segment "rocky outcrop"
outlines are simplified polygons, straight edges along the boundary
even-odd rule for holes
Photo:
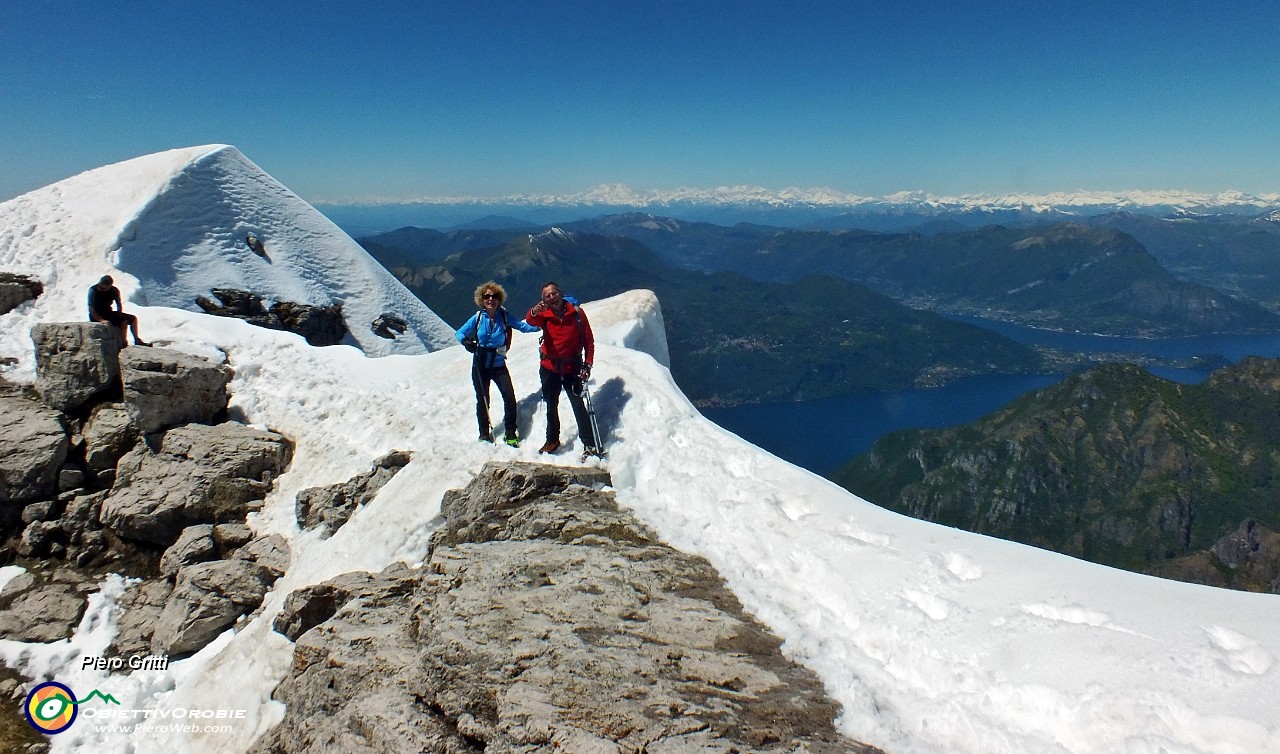
[[[325,530],[324,537],[329,536],[349,520],[358,508],[368,503],[385,484],[411,460],[411,453],[404,451],[393,451],[374,461],[374,468],[345,482],[328,486],[304,489],[297,494],[295,505],[295,511],[299,527],[305,530],[324,525]]]
[[[261,327],[292,332],[303,336],[309,344],[317,346],[335,345],[342,342],[348,333],[341,305],[317,306],[285,301],[278,301],[267,308],[262,297],[249,291],[230,289],[213,289],[212,293],[218,299],[217,303],[203,296],[197,297],[195,302],[205,313],[241,319]]]
[[[190,565],[178,570],[175,587],[155,624],[150,646],[152,653],[175,657],[187,655],[199,650],[236,622],[240,617],[259,607],[274,578],[268,569],[256,563],[239,559],[229,559]]]
[[[23,573],[11,580],[0,592],[0,638],[26,642],[49,642],[67,639],[72,635],[86,609],[88,595],[97,588],[93,580],[69,570],[56,570],[46,574]]]
[[[43,284],[38,280],[28,276],[5,272],[0,272],[0,316],[11,311],[27,301],[37,299],[43,292]]]
[[[168,579],[151,579],[130,587],[118,602],[121,611],[116,634],[107,650],[106,655],[123,657],[147,655],[151,652],[152,638],[156,626],[174,590],[174,583]]]
[[[71,411],[81,406],[98,394],[118,389],[120,379],[119,348],[119,334],[106,325],[86,322],[40,323],[32,328],[31,337],[35,348],[37,379],[36,387],[45,403],[61,411]]]
[[[56,490],[59,473],[68,456],[69,439],[60,413],[37,402],[13,393],[0,394],[0,504],[35,500],[53,495]]]
[[[274,480],[288,464],[292,456],[292,445],[281,435],[231,422],[212,426],[188,425],[153,435],[152,444],[141,443],[120,460],[114,485],[102,508],[101,522],[126,538],[166,547],[172,545],[186,526],[244,521],[247,512],[258,506]]]
[[[233,375],[230,367],[168,348],[128,348],[119,355],[123,384],[124,402],[139,431],[146,433],[191,422],[212,423],[225,413],[229,398],[227,387]]]
[[[393,314],[387,313],[383,313],[371,323],[371,330],[380,337],[391,340],[406,332],[408,328],[408,324],[406,320]]]
[[[288,569],[291,550],[281,534],[254,538],[245,521],[292,458],[292,445],[280,435],[230,422],[213,425],[190,423],[218,421],[226,411],[231,370],[207,360],[160,348],[129,348],[122,354],[94,339],[108,329],[93,324],[65,323],[34,328],[40,351],[37,367],[44,404],[19,387],[0,382],[0,535],[4,541],[3,556],[29,568],[0,594],[0,638],[46,642],[69,637],[84,613],[86,595],[97,588],[98,574],[110,571],[144,579],[126,590],[111,652],[124,657],[155,651],[175,656],[193,653],[259,606],[268,587]]]
[[[95,406],[81,430],[84,447],[86,468],[93,474],[114,470],[119,461],[137,442],[139,435],[138,427],[124,403],[108,403]]]
[[[154,653],[178,656],[195,653],[260,605],[268,588],[288,569],[291,549],[279,533],[250,540],[251,534],[243,524],[189,526],[163,555],[160,562],[161,578],[149,579],[129,588],[119,603],[123,613],[109,653],[119,656]]]
[[[1252,520],[1246,520],[1239,528],[1223,537],[1208,550],[1156,564],[1148,571],[1153,575],[1226,588],[1280,594],[1280,534]]]
[[[490,464],[465,490],[448,493],[443,507],[449,521],[433,541],[428,563],[417,570],[398,564],[379,574],[349,574],[290,595],[275,627],[296,640],[293,670],[273,695],[288,706],[283,721],[257,742],[255,752],[361,751],[504,752],[862,752],[874,750],[839,737],[832,726],[838,706],[824,695],[816,676],[782,657],[778,639],[747,614],[706,561],[671,549],[614,502],[603,471],[514,464]]]

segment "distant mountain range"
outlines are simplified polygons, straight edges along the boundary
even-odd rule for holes
[[[411,228],[360,240],[370,252],[430,308],[457,326],[475,311],[472,290],[484,280],[496,279],[508,289],[510,313],[519,317],[534,302],[543,283],[554,279],[569,293],[587,301],[638,288],[654,290],[662,303],[673,377],[693,402],[700,405],[727,405],[768,401],[808,399],[862,390],[881,390],[942,383],[961,376],[991,373],[1030,373],[1050,370],[1036,352],[988,330],[909,308],[858,284],[832,277],[810,277],[784,283],[757,281],[732,272],[710,274],[667,266],[654,252],[630,238],[554,229],[540,234],[516,234],[503,244],[471,249],[475,231],[438,232]],[[411,262],[409,248],[427,249],[432,255]],[[451,241],[463,250],[438,258]]]
[[[563,223],[608,214],[640,211],[718,223],[759,222],[790,227],[858,227],[871,230],[902,230],[944,220],[970,228],[992,223],[1049,222],[1121,211],[1161,216],[1175,213],[1261,215],[1280,209],[1280,193],[1256,195],[1236,191],[1213,193],[1179,191],[1063,192],[1044,194],[972,194],[949,196],[911,190],[873,198],[822,188],[772,190],[756,186],[640,191],[621,184],[605,184],[580,193],[557,195],[518,194],[496,197],[429,197],[413,200],[378,200],[315,203],[316,207],[353,234],[365,235],[407,225],[449,229],[483,216],[503,215],[531,224]]]
[[[763,281],[792,282],[808,275],[825,274],[856,282],[921,309],[986,317],[1046,328],[1123,335],[1169,336],[1232,332],[1280,331],[1280,317],[1257,303],[1236,299],[1206,286],[1177,279],[1166,270],[1131,235],[1107,228],[1097,229],[1074,223],[1012,227],[994,225],[972,230],[936,234],[801,230],[746,224],[729,227],[630,212],[567,224],[566,228],[632,238],[643,243],[672,265],[706,271],[732,271]],[[1274,285],[1277,275],[1260,276],[1261,283]],[[1264,266],[1267,256],[1249,257]],[[1280,242],[1280,232],[1263,234]]]
[[[1260,216],[1226,215],[1203,216],[1180,213],[1166,217],[1156,217],[1130,212],[1113,212],[1089,218],[1081,222],[1089,227],[1119,230],[1136,238],[1164,268],[1179,279],[1208,286],[1233,296],[1250,299],[1275,312],[1280,310],[1280,209]]]

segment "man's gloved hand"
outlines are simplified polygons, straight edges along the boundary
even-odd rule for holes
[[[464,339],[462,342],[463,347],[470,353],[474,354],[477,350],[478,345],[476,341],[471,339]]]
[[[580,369],[578,377],[585,383],[590,377],[591,373],[591,365],[585,363]]]

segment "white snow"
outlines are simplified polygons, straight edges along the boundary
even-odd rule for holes
[[[104,274],[112,274],[127,304],[175,307],[198,312],[197,295],[213,300],[214,288],[247,289],[263,297],[266,307],[280,300],[320,306],[340,304],[351,335],[349,342],[371,355],[422,353],[455,344],[451,329],[324,216],[261,170],[232,146],[212,145],[164,152],[93,170],[0,204],[0,269],[30,273],[46,284],[46,294],[7,321],[0,341],[7,350],[22,350],[21,377],[34,376],[29,350],[20,343],[34,323],[56,317],[85,320],[87,288]],[[369,325],[383,312],[399,315],[409,323],[409,330],[393,341],[376,336]],[[251,233],[264,241],[266,258],[251,252],[244,239]]]
[[[784,651],[814,669],[843,708],[841,730],[893,753],[1251,754],[1280,751],[1280,597],[1226,591],[1154,579],[895,515],[768,454],[702,418],[670,379],[657,301],[648,292],[585,303],[599,338],[593,386],[617,496],[673,545],[709,557],[747,608],[785,639]],[[242,752],[283,713],[269,695],[290,666],[292,646],[270,623],[289,591],[344,572],[422,560],[444,490],[462,485],[489,459],[541,460],[534,441],[517,450],[476,443],[468,355],[460,348],[376,358],[352,346],[310,348],[300,337],[194,312],[181,298],[200,288],[195,280],[229,279],[253,269],[280,294],[334,295],[352,311],[371,311],[400,294],[367,271],[363,251],[325,231],[314,244],[301,243],[311,210],[268,178],[245,179],[253,166],[228,147],[159,154],[95,171],[0,205],[0,270],[35,274],[47,284],[45,296],[0,318],[0,356],[20,359],[10,378],[31,378],[29,328],[36,320],[82,320],[84,288],[106,270],[120,272],[146,335],[200,355],[224,353],[234,370],[232,409],[245,420],[285,433],[298,443],[294,461],[250,523],[258,533],[279,532],[291,541],[294,560],[257,617],[170,668],[111,675],[81,668],[81,657],[102,653],[114,628],[124,579],[107,579],[72,640],[39,646],[0,640],[0,658],[30,678],[55,678],[83,695],[96,688],[167,723],[189,709],[245,710],[227,732],[178,732],[160,727],[111,733],[87,714],[52,740],[54,752]],[[293,499],[300,489],[345,480],[394,447],[413,451],[415,459],[337,534],[325,540],[296,528]],[[539,439],[546,421],[536,397],[536,336],[516,334],[510,358],[526,436]],[[295,242],[268,244],[272,269],[226,258],[247,228],[267,233],[268,222]],[[219,180],[236,185],[216,212],[205,203]],[[576,439],[558,463],[576,462]],[[512,291],[513,298],[534,300],[537,291]],[[564,406],[566,438],[574,423]]]

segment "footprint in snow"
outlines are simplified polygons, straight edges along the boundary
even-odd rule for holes
[[[1217,625],[1204,628],[1210,642],[1220,653],[1218,659],[1235,672],[1251,675],[1260,675],[1266,672],[1274,662],[1273,656],[1260,645],[1257,641],[1235,631]]]
[[[942,567],[956,578],[962,581],[970,581],[980,579],[983,575],[982,568],[964,556],[950,552],[942,555]]]

